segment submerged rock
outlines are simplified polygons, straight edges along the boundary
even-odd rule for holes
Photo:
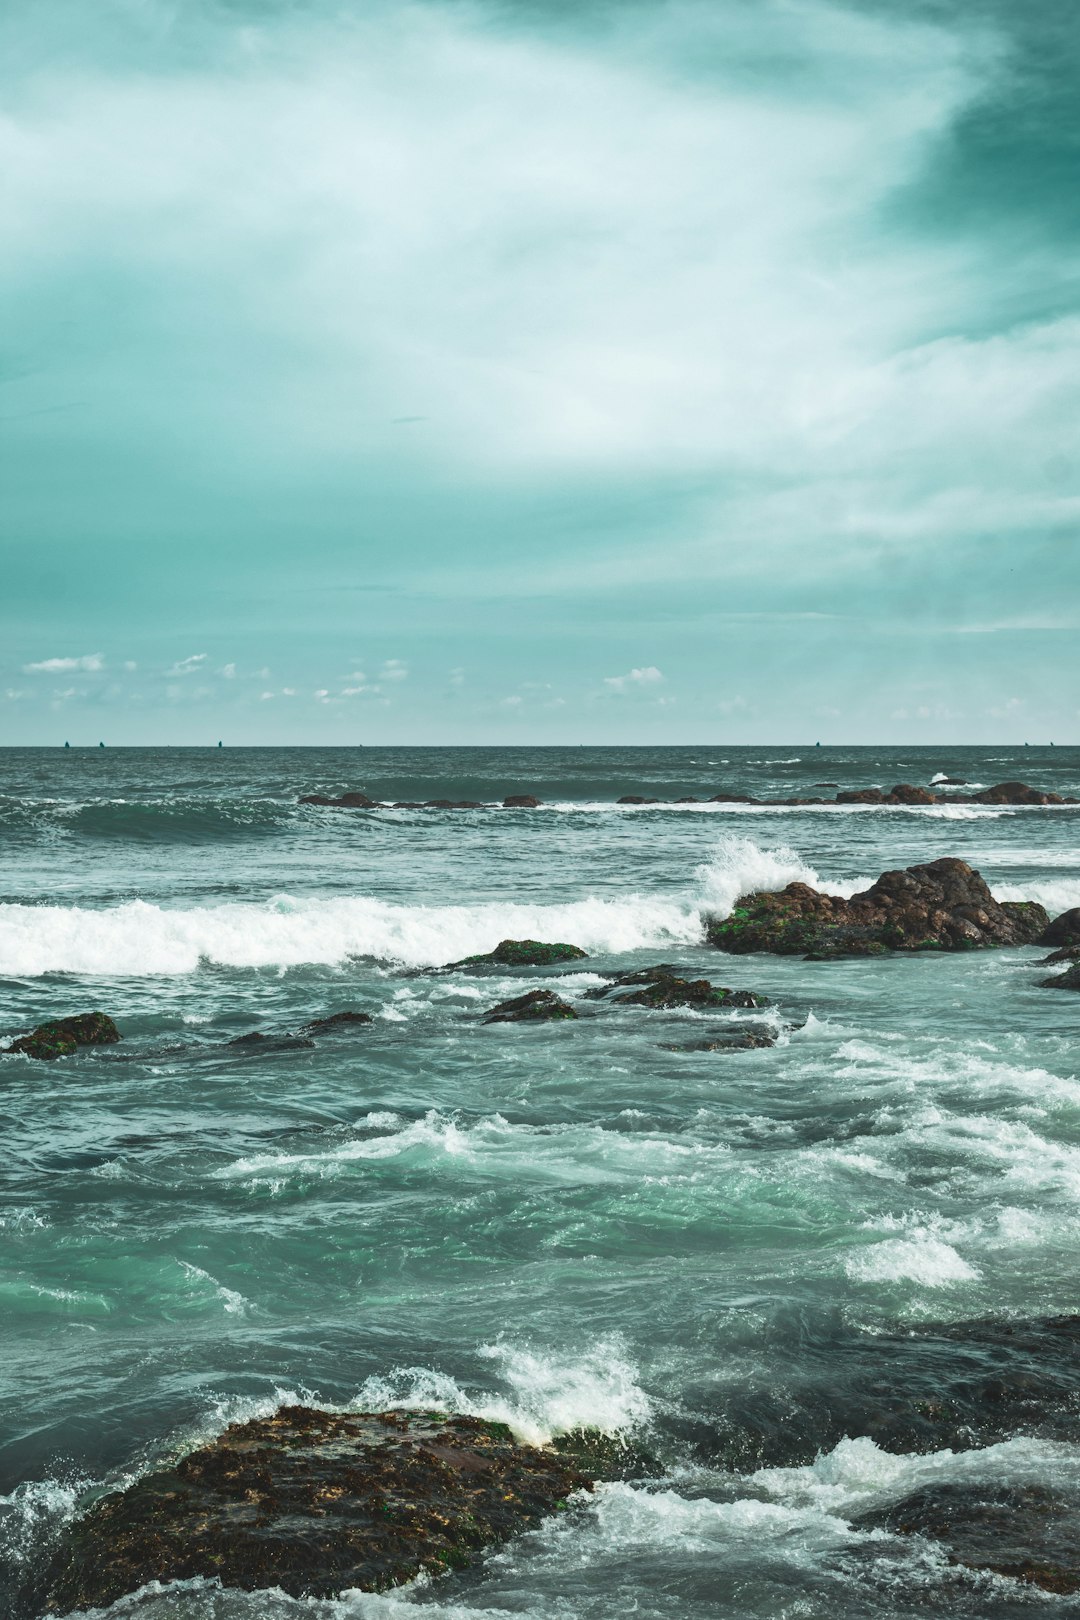
[[[486,966],[517,967],[542,966],[587,959],[587,953],[577,946],[562,942],[503,939],[491,952],[472,956],[446,965],[447,970],[465,967]]]
[[[681,1043],[664,1043],[661,1049],[676,1052],[725,1051],[751,1050],[771,1047],[776,1044],[776,1035],[766,1027],[741,1024],[734,1024],[728,1029],[716,1032],[709,1038]]]
[[[216,1577],[223,1586],[251,1591],[279,1587],[291,1596],[332,1597],[347,1589],[377,1591],[468,1564],[485,1548],[519,1533],[564,1504],[572,1492],[589,1488],[599,1471],[580,1468],[580,1451],[569,1455],[516,1443],[506,1425],[474,1418],[419,1412],[332,1414],[292,1405],[273,1416],[233,1425],[211,1444],[95,1503],[71,1530],[46,1579],[46,1612],[57,1614],[110,1604],[148,1583]]]
[[[945,1483],[923,1487],[890,1507],[858,1517],[855,1522],[863,1529],[884,1529],[899,1535],[920,1535],[941,1543],[954,1564],[1019,1580],[1060,1595],[1080,1591],[1080,1504],[1062,1493],[1037,1484],[1013,1485],[998,1483]]]
[[[48,1021],[39,1026],[29,1034],[13,1041],[5,1050],[10,1053],[20,1053],[35,1059],[49,1061],[72,1054],[81,1046],[92,1046],[117,1043],[122,1038],[113,1020],[102,1012],[92,1012]]]
[[[347,1010],[312,1020],[302,1027],[301,1034],[310,1035],[341,1031],[360,1026],[371,1025],[374,1021],[373,1017],[366,1013]]]
[[[782,890],[758,892],[739,898],[729,918],[707,920],[706,938],[715,947],[738,955],[757,951],[823,957],[880,954],[886,951],[953,951],[1033,943],[1048,925],[1045,910],[1034,902],[997,902],[980,874],[960,859],[948,858],[884,873],[871,888],[847,899],[820,893],[804,883],[791,883]]]
[[[496,1005],[483,1016],[484,1024],[512,1022],[528,1022],[576,1019],[578,1015],[574,1008],[551,991],[535,990]]]
[[[768,999],[746,990],[736,990],[714,985],[706,979],[687,980],[665,964],[618,975],[609,985],[588,992],[590,999],[609,999],[618,1004],[663,1008],[685,1007],[711,1009],[720,1008],[754,1008],[768,1005]],[[620,989],[626,993],[615,994]]]

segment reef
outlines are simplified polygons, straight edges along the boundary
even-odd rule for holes
[[[542,942],[529,939],[523,940],[504,939],[490,952],[471,956],[445,965],[444,971],[469,967],[525,967],[548,966],[587,959],[587,953],[575,945],[562,942]]]
[[[960,859],[944,858],[922,865],[886,872],[870,888],[847,899],[820,893],[805,883],[793,882],[780,891],[763,891],[740,897],[728,918],[707,918],[706,935],[709,944],[732,954],[763,952],[820,959],[919,951],[957,951],[1035,943],[1047,928],[1047,912],[1035,902],[997,902],[981,875]]]
[[[485,1549],[525,1530],[600,1478],[616,1477],[611,1468],[643,1466],[635,1452],[580,1434],[558,1450],[516,1443],[507,1425],[477,1418],[398,1410],[341,1414],[288,1405],[269,1417],[230,1426],[218,1439],[94,1504],[69,1533],[45,1579],[45,1611],[56,1614],[108,1605],[152,1581],[166,1583],[203,1577],[246,1591],[278,1587],[293,1597],[331,1597],[349,1589],[384,1591],[425,1573],[437,1574],[469,1564]]]
[[[116,1025],[108,1015],[98,1011],[51,1020],[40,1025],[27,1035],[14,1040],[3,1050],[9,1053],[20,1053],[38,1060],[49,1061],[73,1054],[79,1047],[112,1044],[120,1041],[121,1037]]]
[[[487,1011],[482,1018],[484,1023],[532,1022],[577,1019],[578,1015],[574,1008],[551,991],[535,990],[498,1004]]]

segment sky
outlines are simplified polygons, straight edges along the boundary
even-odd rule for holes
[[[1080,10],[1072,0],[102,0],[7,0],[0,16],[0,616],[0,740],[10,743],[647,743],[1080,741]]]

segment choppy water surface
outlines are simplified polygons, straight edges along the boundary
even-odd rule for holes
[[[1072,1601],[951,1570],[938,1550],[853,1527],[852,1517],[931,1479],[1078,1484],[1080,1451],[1061,1422],[899,1455],[879,1418],[896,1379],[948,1380],[946,1361],[919,1363],[923,1330],[953,1325],[976,1372],[985,1351],[961,1327],[1080,1310],[1080,999],[1037,990],[1039,949],[844,964],[720,956],[701,944],[701,919],[747,890],[800,878],[848,894],[886,868],[954,854],[978,866],[1000,898],[1038,898],[1053,913],[1080,903],[1080,812],[1067,809],[615,808],[619,793],[788,795],[951,776],[1080,792],[1077,750],[698,749],[9,751],[0,756],[0,959],[5,1027],[14,1033],[50,1015],[99,1007],[116,1017],[125,1041],[51,1065],[4,1059],[0,1269],[4,1422],[0,1459],[0,1586],[18,1615],[26,1576],[90,1488],[117,1484],[179,1447],[295,1396],[333,1406],[412,1402],[501,1415],[532,1439],[583,1422],[634,1428],[671,1471],[660,1484],[616,1485],[467,1573],[384,1596],[315,1603],[187,1585],[118,1606],[153,1620],[447,1616],[827,1616],[1076,1612]],[[672,1051],[724,1021],[714,1015],[586,1006],[596,1017],[545,1027],[481,1026],[481,1009],[538,981],[580,998],[603,972],[663,961],[768,994],[781,1039],[768,1051]],[[492,946],[504,936],[571,940],[591,955],[573,974],[430,975],[418,971]],[[389,798],[542,796],[538,811],[338,811],[297,805],[299,794],[355,788]],[[266,1052],[225,1044],[247,1030],[285,1031],[346,1006],[374,1014],[372,1028]]]

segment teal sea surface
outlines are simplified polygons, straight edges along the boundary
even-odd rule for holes
[[[955,1569],[925,1541],[858,1527],[859,1516],[929,1481],[1033,1482],[1080,1494],[1080,1445],[1032,1421],[945,1445],[895,1444],[896,1392],[926,1329],[947,1329],[969,1357],[975,1383],[986,1329],[1080,1312],[1080,998],[1038,989],[1044,948],[824,962],[721,954],[704,944],[703,921],[747,892],[798,880],[850,895],[887,869],[950,855],[972,863],[999,898],[1040,900],[1052,916],[1080,903],[1080,807],[615,805],[619,795],[788,797],[962,777],[957,795],[1009,779],[1080,795],[1080,749],[696,748],[7,750],[0,753],[0,980],[4,1033],[19,1034],[48,1017],[100,1008],[116,1019],[123,1041],[49,1064],[0,1058],[0,1610],[26,1620],[37,1571],[85,1503],[238,1420],[298,1399],[335,1408],[412,1404],[501,1417],[535,1441],[584,1423],[630,1432],[665,1465],[660,1480],[613,1484],[467,1571],[384,1594],[317,1602],[191,1583],[126,1599],[107,1613],[152,1620],[404,1620],[410,1614],[668,1620],[1074,1613],[1076,1601]],[[765,1012],[621,1009],[587,998],[604,974],[664,962],[770,998]],[[510,937],[572,942],[589,954],[568,969],[429,972]],[[482,1024],[485,1008],[543,983],[590,1015],[536,1027]],[[349,790],[388,800],[476,799],[482,808],[341,810],[297,802]],[[753,1050],[704,1050],[709,1034],[737,1022],[769,1023],[777,1044]],[[307,1043],[284,1036],[341,1009],[370,1013],[374,1022]],[[1076,1426],[1075,1389],[1061,1382],[1061,1423]],[[499,809],[513,793],[537,795],[540,809]],[[256,1029],[280,1040],[230,1046]]]

